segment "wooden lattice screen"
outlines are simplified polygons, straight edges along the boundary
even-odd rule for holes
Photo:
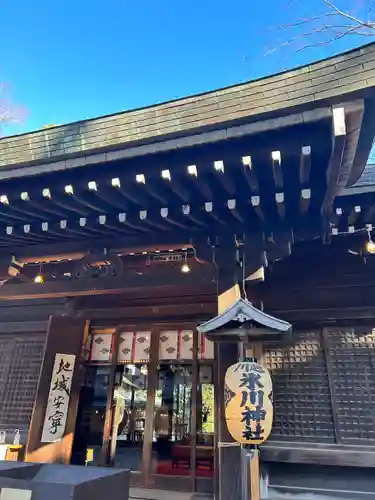
[[[30,422],[41,366],[44,348],[45,338],[45,334],[17,334],[16,336],[8,335],[0,335],[0,428],[11,430],[17,428],[23,430],[27,430]]]
[[[292,340],[287,346],[279,347],[267,347],[265,353],[266,363],[271,372],[273,380],[275,411],[274,427],[270,439],[283,440],[335,442],[334,424],[331,406],[330,390],[321,333],[316,331],[294,334]]]
[[[368,444],[374,444],[375,440],[375,330],[368,329],[368,332],[357,333],[352,329],[334,329],[329,328],[324,331],[327,355],[327,361],[331,384],[337,436],[337,441],[350,444],[361,442]]]

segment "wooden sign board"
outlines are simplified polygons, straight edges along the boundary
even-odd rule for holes
[[[65,433],[71,390],[73,376],[76,356],[69,354],[63,354],[57,353],[56,355],[52,373],[48,399],[41,440],[42,443],[51,443],[61,441]]]
[[[225,414],[228,430],[234,440],[242,444],[259,445],[268,438],[272,428],[273,414],[272,387],[272,382],[271,377],[267,369],[256,363],[246,362],[240,362],[229,367],[225,376],[224,398],[225,406]]]

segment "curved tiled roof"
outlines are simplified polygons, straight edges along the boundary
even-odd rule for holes
[[[168,136],[186,135],[207,129],[220,128],[225,124],[258,120],[263,116],[283,115],[297,108],[307,109],[316,108],[325,103],[331,103],[344,100],[355,94],[361,95],[375,87],[375,43],[363,47],[341,55],[290,71],[250,82],[158,105],[66,125],[0,140],[0,166],[10,166],[33,162],[39,163],[52,161],[59,158],[80,155],[97,150],[116,149],[139,142],[154,142]]]

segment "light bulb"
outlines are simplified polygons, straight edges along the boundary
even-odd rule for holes
[[[36,275],[34,279],[34,283],[40,284],[44,282],[44,279],[42,275],[41,274],[37,274],[39,275]]]
[[[181,272],[184,273],[188,273],[190,272],[190,268],[188,264],[187,263],[186,261],[181,267]]]
[[[375,244],[370,238],[370,240],[366,242],[366,251],[370,254],[375,254]]]

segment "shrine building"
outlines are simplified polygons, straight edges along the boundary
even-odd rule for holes
[[[375,135],[375,43],[338,56],[266,78],[162,104],[0,139],[0,447],[2,459],[130,467],[133,486],[197,492],[228,500],[238,487],[239,447],[235,446],[224,422],[224,373],[238,358],[238,346],[229,340],[218,343],[196,329],[235,304],[240,287],[250,305],[238,311],[255,322],[274,324],[285,334],[265,341],[254,357],[270,371],[273,380],[274,420],[270,439],[260,447],[261,470],[272,491],[312,492],[375,498],[375,272],[373,229],[375,222],[375,171],[366,165]]]

